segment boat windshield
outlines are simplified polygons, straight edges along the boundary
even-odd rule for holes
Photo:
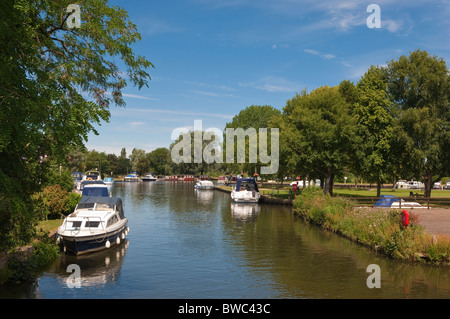
[[[78,203],[77,209],[99,210],[109,210],[114,209],[114,205],[113,204],[103,203],[80,203],[79,205]]]
[[[252,181],[244,181],[244,180],[239,182],[236,188],[236,190],[241,191],[258,191],[256,184]]]

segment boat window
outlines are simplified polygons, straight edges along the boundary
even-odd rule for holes
[[[104,203],[97,203],[96,205],[96,209],[98,210],[103,209],[101,210],[106,210],[113,209],[112,205]]]
[[[118,219],[116,215],[113,216],[109,219],[107,223],[107,227],[108,227],[114,224],[118,221]]]
[[[98,221],[86,221],[85,226],[85,227],[89,227],[94,228],[99,226],[100,222]]]
[[[73,228],[80,227],[81,227],[81,223],[83,222],[80,221],[74,221],[73,220],[72,225]]]

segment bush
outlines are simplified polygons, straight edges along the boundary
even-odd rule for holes
[[[60,250],[59,246],[55,244],[50,244],[41,242],[37,242],[33,244],[32,252],[30,256],[27,255],[22,252],[16,252],[8,259],[7,274],[7,279],[3,278],[4,282],[9,283],[15,283],[34,280],[40,271],[59,256]]]
[[[46,186],[41,193],[35,193],[32,197],[34,201],[35,211],[41,219],[56,218],[60,217],[61,214],[66,215],[72,212],[77,204],[81,198],[79,194],[70,192],[70,193],[63,189],[58,185],[54,185]]]

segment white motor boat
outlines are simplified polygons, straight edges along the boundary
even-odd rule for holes
[[[214,184],[210,181],[208,181],[202,180],[204,181],[199,181],[194,185],[195,189],[204,190],[213,189],[215,188]]]
[[[62,224],[57,231],[57,240],[65,252],[70,254],[79,255],[109,248],[114,245],[123,241],[129,232],[129,228],[127,225],[127,219],[124,215],[122,200],[116,197],[92,196],[83,196],[73,212],[67,216]]]
[[[157,179],[154,175],[150,174],[148,174],[146,175],[141,177],[141,179],[143,182],[148,181],[156,181]]]
[[[126,175],[123,180],[125,182],[138,182],[140,181],[139,176],[136,172],[133,172],[133,173]]]
[[[237,203],[255,203],[259,202],[260,196],[259,190],[255,180],[251,178],[242,178],[237,180],[236,187],[232,190],[231,195],[232,200]]]

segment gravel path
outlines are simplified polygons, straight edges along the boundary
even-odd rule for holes
[[[433,208],[429,209],[417,209],[409,210],[409,212],[413,213],[418,216],[420,224],[424,226],[426,232],[433,235],[445,235],[450,236],[450,209],[440,208]]]

